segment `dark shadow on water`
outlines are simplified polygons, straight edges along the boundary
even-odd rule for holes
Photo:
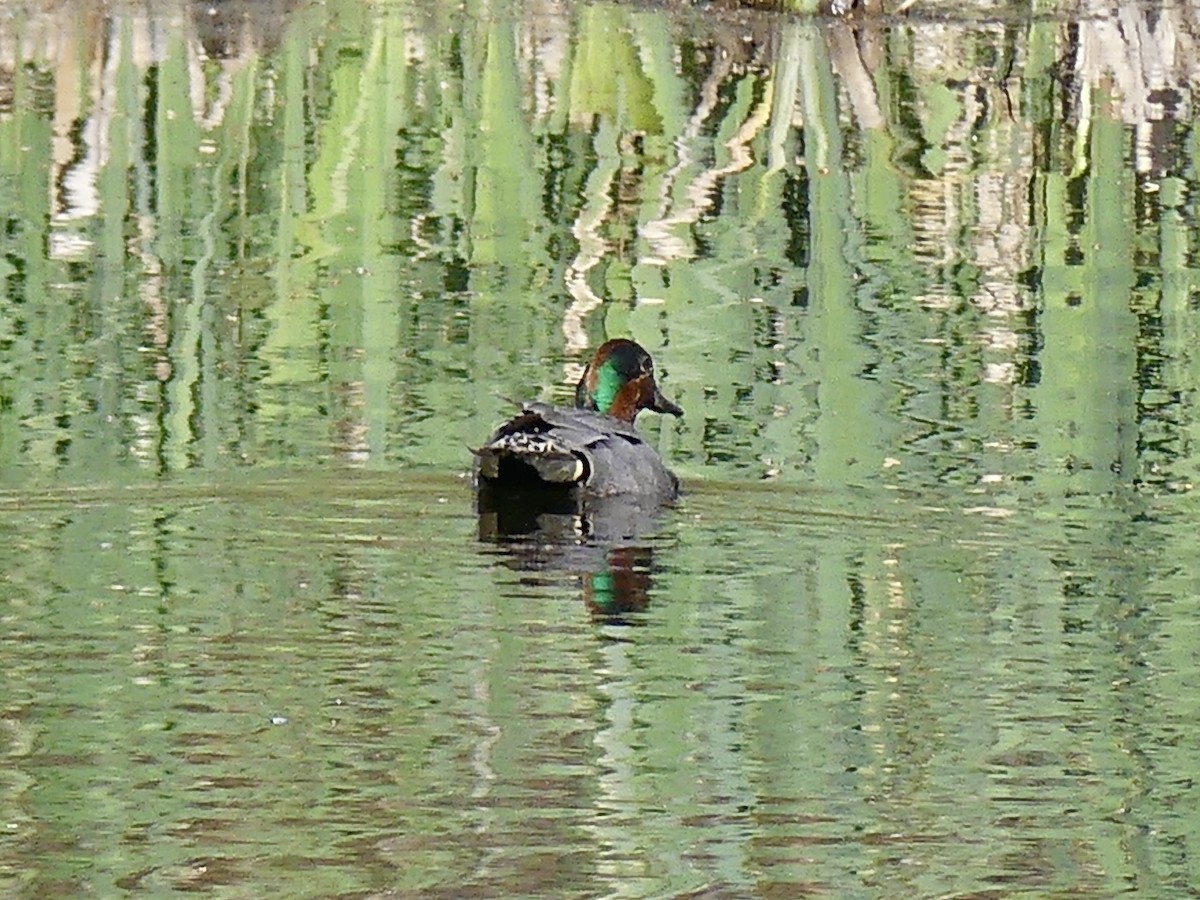
[[[664,506],[627,497],[582,498],[571,492],[541,489],[503,490],[484,488],[477,494],[478,540],[504,548],[500,563],[522,573],[570,573],[581,578],[581,596],[594,619],[609,624],[641,624],[639,614],[648,607],[654,569],[652,537],[659,527]]]

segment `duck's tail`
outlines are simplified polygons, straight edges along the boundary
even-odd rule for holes
[[[551,485],[571,485],[587,480],[588,467],[585,459],[545,434],[520,432],[502,436],[491,443],[474,451],[477,462],[478,477],[499,485],[518,487],[539,483]]]

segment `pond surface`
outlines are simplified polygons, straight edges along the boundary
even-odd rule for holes
[[[10,6],[0,24],[0,672],[0,892],[6,896],[439,897],[807,897],[1195,896],[1200,872],[1200,559],[1196,542],[1200,383],[1194,19],[1186,7],[938,10],[844,20],[598,3],[448,4],[330,0],[319,5]],[[621,506],[574,515],[476,515],[468,452],[524,398],[567,401],[590,351],[610,336],[633,336],[654,354],[663,390],[686,410],[681,420],[644,414],[638,424],[685,483],[678,505],[631,518]]]

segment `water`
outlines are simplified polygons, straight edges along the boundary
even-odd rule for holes
[[[303,476],[6,495],[4,840],[9,893],[31,895],[202,890],[238,896],[271,892],[324,896],[347,893],[794,896],[805,892],[926,895],[1026,889],[1101,895],[1148,883],[1161,893],[1182,886],[1180,843],[1192,837],[1191,654],[1194,611],[1190,577],[1134,537],[1167,529],[1112,513],[1072,527],[927,509],[901,499],[872,510],[868,498],[726,488],[693,490],[654,535],[632,547],[481,541],[462,480],[345,473],[318,484]],[[597,604],[595,582],[607,576],[619,603]]]
[[[1181,8],[1083,10],[1079,18],[921,8],[907,18],[846,22],[609,4],[522,4],[507,10],[332,0],[319,6],[11,7],[0,22],[0,190],[7,226],[0,234],[0,892],[8,896],[834,897],[1195,896],[1199,879],[1196,550],[1194,76],[1169,39],[1194,31]],[[667,510],[596,509],[586,516],[477,515],[467,475],[469,452],[522,398],[567,399],[589,349],[618,334],[642,341],[685,418],[638,422],[685,482],[683,500]]]

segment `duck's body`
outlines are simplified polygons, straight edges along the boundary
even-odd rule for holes
[[[678,480],[632,424],[641,408],[682,416],[682,410],[663,396],[654,380],[650,356],[633,341],[620,339],[604,343],[587,368],[576,392],[576,409],[536,402],[525,404],[521,413],[498,428],[483,447],[475,451],[475,481],[481,489],[559,488],[586,497],[629,495],[669,502],[678,495]]]
[[[666,467],[655,450],[643,440],[633,425],[600,413],[536,402],[525,404],[522,413],[500,427],[476,454],[476,470],[478,482],[515,488],[561,485],[594,496],[637,493],[672,500],[678,493],[678,478]]]

